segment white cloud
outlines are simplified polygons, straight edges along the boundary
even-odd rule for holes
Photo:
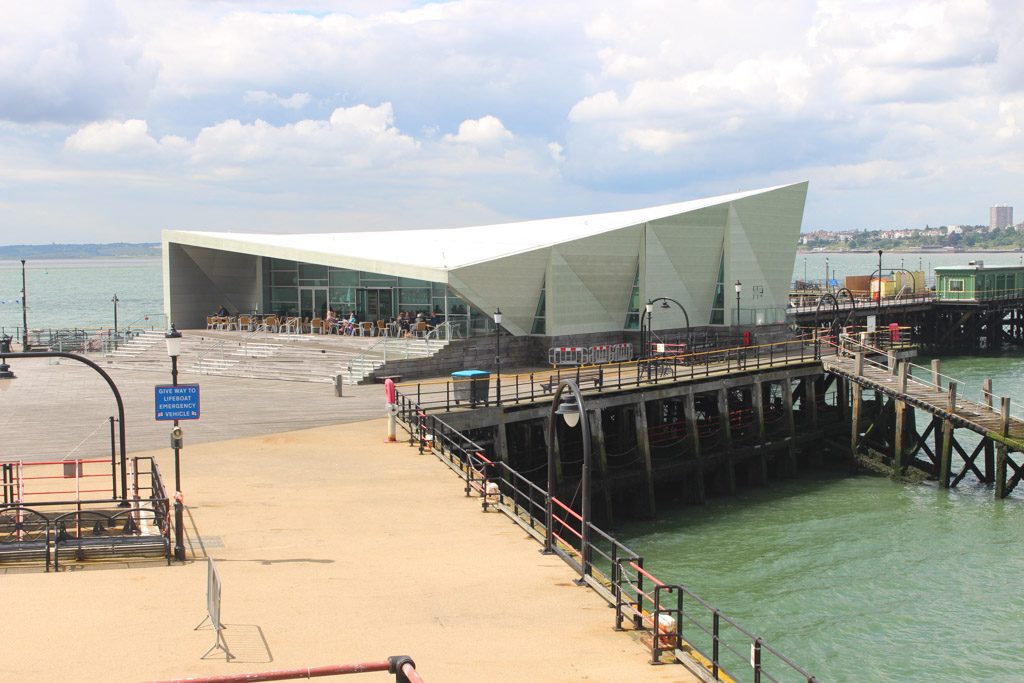
[[[64,144],[68,149],[79,152],[106,154],[116,154],[128,152],[150,152],[158,149],[159,143],[148,134],[148,124],[144,120],[132,119],[123,122],[109,121],[88,124],[67,138]]]
[[[494,116],[488,115],[478,119],[464,120],[459,126],[457,135],[446,134],[443,139],[448,142],[462,143],[484,147],[491,147],[498,146],[513,139],[512,133],[506,129],[501,120]]]
[[[300,109],[306,106],[311,100],[309,93],[295,93],[286,98],[276,94],[261,90],[246,91],[244,98],[244,102],[262,105],[267,104],[273,104],[288,109]]]

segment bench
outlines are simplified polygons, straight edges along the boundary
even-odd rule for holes
[[[547,380],[541,382],[540,386],[544,392],[552,392],[562,380],[571,379],[575,381],[581,388],[586,384],[592,384],[592,386],[599,389],[603,387],[604,380],[603,376],[604,370],[602,366],[579,367],[575,372],[567,372],[548,376]]]
[[[13,563],[42,561],[49,572],[49,544],[47,540],[32,540],[30,541],[5,541],[0,544],[0,563]]]
[[[70,537],[54,542],[54,568],[58,570],[60,560],[78,562],[99,559],[110,559],[130,557],[164,557],[169,565],[171,558],[170,540],[162,535],[138,535],[84,536],[80,538]]]

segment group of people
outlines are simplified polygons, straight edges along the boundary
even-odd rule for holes
[[[324,319],[328,333],[346,334],[353,335],[359,323],[358,316],[354,310],[350,311],[347,317],[341,318],[340,312],[336,312],[333,308],[328,308],[327,313]]]

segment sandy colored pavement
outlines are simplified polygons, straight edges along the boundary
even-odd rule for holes
[[[427,683],[470,681],[695,681],[680,665],[649,666],[648,653],[632,634],[613,631],[613,612],[593,591],[573,585],[574,573],[561,560],[539,554],[539,545],[499,512],[482,513],[478,498],[465,499],[458,478],[435,458],[407,446],[383,444],[384,422],[376,420],[293,432],[190,445],[183,452],[183,488],[193,525],[188,529],[195,560],[183,566],[152,565],[45,573],[9,573],[0,577],[5,618],[0,626],[0,679],[7,681],[120,681],[250,672],[382,659],[395,654],[410,654]],[[227,642],[238,658],[228,664],[220,653],[199,659],[215,639],[211,630],[192,630],[205,616],[206,565],[195,534],[207,540],[223,581],[223,613]],[[166,479],[174,473],[169,451],[157,451]],[[342,679],[355,681],[395,680],[390,674],[376,673]]]

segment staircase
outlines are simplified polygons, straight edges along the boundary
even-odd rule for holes
[[[182,348],[179,363],[183,370],[197,374],[280,380],[333,383],[339,374],[344,384],[358,384],[389,360],[427,358],[448,345],[446,340],[334,336],[235,331],[188,331],[182,333]],[[106,364],[114,368],[167,372],[168,364],[163,332],[147,331],[105,355]]]

